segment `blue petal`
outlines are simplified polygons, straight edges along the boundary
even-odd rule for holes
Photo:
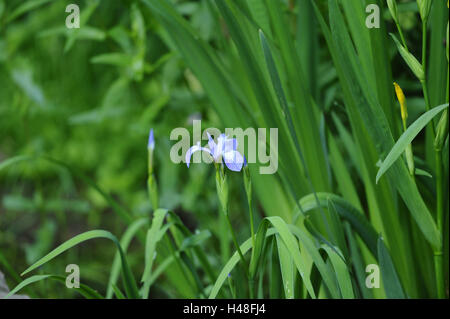
[[[225,163],[228,168],[229,169],[233,171],[241,171],[244,163],[244,158],[238,151],[232,150],[234,151],[230,151],[223,154],[223,158]]]
[[[238,146],[238,142],[237,142],[236,138],[229,138],[225,137],[225,138],[223,141],[223,153],[226,153],[232,151],[236,151]]]
[[[195,145],[188,149],[185,156],[185,161],[187,165],[187,166],[189,169],[190,161],[192,154],[201,149],[200,144],[201,143],[197,143],[197,145]]]
[[[199,151],[205,151],[212,155],[210,150],[207,148],[202,147],[200,146],[200,142],[198,142],[198,143],[187,150],[185,157],[185,161],[187,165],[188,169],[189,168],[191,156],[196,152]]]
[[[214,140],[208,132],[207,131],[208,141],[208,145],[212,154],[213,158],[217,158],[216,157],[217,148],[217,144],[214,141]]]

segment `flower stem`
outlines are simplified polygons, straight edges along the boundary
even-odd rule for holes
[[[427,51],[426,53],[427,45],[427,21],[423,21],[422,26],[422,66],[424,75],[424,79],[422,80],[421,81],[426,108],[426,112],[430,110],[430,103],[428,91],[427,78]],[[434,141],[435,134],[435,130],[434,125],[432,120],[431,124],[433,133],[433,139]]]
[[[437,296],[440,300],[445,298],[445,290],[443,276],[443,263],[442,252],[435,252],[434,255],[434,259],[436,278],[437,292]]]
[[[436,190],[437,212],[437,226],[443,240],[443,227],[442,229],[443,221],[443,196],[442,189],[443,185],[442,172],[442,152],[435,149],[436,175]],[[422,63],[424,78],[421,82],[425,101],[426,111],[430,111],[430,102],[428,93],[427,78],[427,21],[425,18],[422,22]],[[445,292],[443,272],[442,245],[442,239],[441,241],[441,245],[434,253],[434,261],[436,285],[438,298],[445,298]],[[436,131],[434,121],[430,121],[432,132],[432,140],[435,141]]]
[[[250,278],[248,279],[249,291],[249,297],[250,299],[254,299],[254,280]]]
[[[404,37],[403,32],[398,22],[396,22],[396,25],[399,32],[402,43],[406,50],[408,50],[408,47]]]
[[[254,223],[254,219],[252,205],[252,184],[250,176],[250,172],[248,166],[244,166],[243,172],[244,178],[244,184],[246,192],[249,212],[250,224],[252,247],[251,259],[250,263],[252,263],[255,256],[255,240]],[[253,274],[250,274],[250,270],[248,270],[248,283],[249,295],[250,299],[254,299],[254,281]]]
[[[243,264],[248,270],[248,268],[246,265],[246,263],[244,257],[242,253],[239,245],[237,241],[236,236],[231,223],[228,212],[225,213],[228,225],[229,226],[232,237],[233,242],[235,246]]]
[[[253,210],[251,204],[251,199],[249,199],[248,202],[249,208],[250,226],[251,233],[252,245],[252,251],[254,250],[255,246],[255,238],[254,227],[253,214]]]
[[[443,192],[442,159],[442,151],[436,151],[435,155],[436,157],[436,185],[437,217],[437,224],[438,230],[441,235],[441,247],[434,254],[435,267],[438,298],[445,298],[444,276],[443,271],[442,244],[444,239],[443,233],[444,231],[443,227],[444,219],[443,209],[444,211],[443,202]]]

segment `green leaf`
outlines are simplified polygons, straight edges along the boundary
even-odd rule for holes
[[[419,61],[405,48],[403,46],[398,40],[395,35],[391,33],[391,37],[393,38],[399,52],[402,57],[411,70],[416,76],[420,81],[424,81],[425,77],[424,73],[423,68]]]
[[[40,259],[22,273],[21,276],[26,274],[48,262],[62,253],[75,246],[83,242],[91,239],[102,238],[108,239],[114,242],[120,254],[122,265],[122,272],[125,289],[128,297],[131,298],[139,298],[139,295],[137,287],[136,282],[126,259],[126,257],[119,242],[115,236],[108,231],[100,230],[93,230],[81,234],[74,237],[68,240],[62,244]]]
[[[265,244],[266,233],[269,225],[268,221],[264,219],[261,222],[256,233],[255,243],[255,247],[253,247],[252,251],[252,255],[249,267],[249,276],[252,280],[255,277],[259,269],[259,264],[261,259],[261,255],[263,250],[264,242]]]
[[[381,236],[378,240],[378,258],[380,265],[381,276],[382,278],[387,297],[394,299],[405,299],[406,297],[399,279],[390,255],[382,239]]]
[[[115,294],[118,300],[119,299],[126,299],[125,295],[122,292],[114,283],[112,286]]]
[[[218,276],[211,290],[210,294],[208,298],[211,299],[215,299],[223,285],[226,281],[229,275],[240,260],[240,257],[237,250],[226,263],[222,270]],[[249,238],[240,245],[241,252],[245,255],[252,246],[251,238]],[[266,237],[272,236],[276,233],[276,229],[269,229],[266,234]]]
[[[30,0],[25,2],[20,5],[10,14],[6,20],[6,24],[12,21],[22,15],[34,9],[51,1],[53,0]]]
[[[316,295],[313,289],[310,279],[307,274],[305,265],[303,260],[300,254],[299,245],[297,240],[288,227],[288,226],[278,215],[273,217],[268,217],[267,220],[269,220],[280,236],[281,237],[293,259],[295,265],[299,273],[308,292],[312,298],[316,298]],[[307,247],[307,248],[309,253],[318,253],[318,249],[308,249],[308,248],[312,246]],[[301,240],[303,244],[308,244],[308,241],[303,238]],[[327,282],[325,273],[321,273],[325,276],[324,280],[329,284],[331,282]],[[320,271],[320,264],[317,265]],[[320,261],[317,258],[316,261]]]
[[[107,54],[102,54],[95,56],[91,58],[90,62],[96,64],[107,64],[124,67],[125,66],[129,66],[132,62],[132,57],[124,53],[105,53]]]
[[[306,266],[300,253],[299,245],[295,235],[300,236],[300,240],[306,247],[308,253],[313,255],[313,259],[317,264],[318,268],[325,277],[326,284],[334,291],[333,287],[331,283],[331,279],[324,270],[325,266],[317,248],[313,244],[310,239],[303,235],[303,234],[299,229],[292,225],[288,226],[280,217],[277,216],[273,217],[268,217],[265,219],[273,225],[274,229],[269,229],[266,233],[266,237],[273,235],[276,231],[279,235],[291,256],[299,274],[302,279],[306,289],[312,298],[316,298],[316,295],[309,277]],[[239,260],[239,256],[237,252],[235,252],[226,264],[219,275],[211,291],[209,298],[215,298],[227,277]],[[251,237],[240,246],[243,255],[252,247]]]
[[[52,279],[57,281],[65,285],[66,277],[55,275],[35,275],[24,280],[19,284],[4,297],[6,299],[15,294],[27,286],[34,283],[47,279]],[[88,286],[84,284],[80,283],[80,288],[72,288],[76,291],[88,299],[103,299],[103,296],[93,289]]]
[[[293,260],[291,255],[289,251],[284,243],[278,234],[276,234],[277,245],[278,249],[278,253],[282,280],[286,299],[294,299],[295,289],[295,268]]]
[[[424,170],[417,168],[415,170],[415,175],[420,176],[425,176],[431,178],[432,178],[432,175],[428,172]]]
[[[148,218],[142,218],[135,221],[131,224],[129,226],[124,233],[121,239],[120,243],[123,250],[126,253],[127,250],[131,241],[138,231],[144,226],[148,225]],[[116,285],[120,272],[121,268],[121,264],[120,253],[117,252],[114,258],[113,265],[112,263],[108,284],[106,298],[110,299],[115,291],[114,286]]]
[[[334,250],[327,246],[323,245],[322,247],[328,255],[331,261],[333,267],[336,273],[336,276],[341,294],[343,299],[353,299],[355,298],[353,290],[352,283],[350,275],[349,270],[346,263],[342,260],[341,256],[337,254]]]
[[[400,156],[405,150],[406,148],[414,139],[427,124],[438,114],[443,110],[449,106],[449,104],[443,104],[432,109],[427,112],[421,116],[412,124],[408,128],[400,137],[382,163],[376,177],[377,184],[381,177],[392,165]]]
[[[161,228],[163,224],[165,218],[169,211],[165,209],[157,209],[154,213],[151,226],[147,233],[145,253],[145,267],[141,281],[143,284],[141,295],[142,294],[143,298],[147,298],[150,290],[150,282],[152,269],[156,251],[156,246],[164,234],[165,231],[161,232]]]
[[[313,210],[317,209],[319,205],[326,208],[330,199],[333,203],[336,211],[341,217],[348,221],[351,225],[358,233],[374,256],[377,256],[377,234],[373,227],[361,212],[346,200],[336,195],[328,193],[322,193],[317,193],[318,203],[313,193],[308,195],[307,195],[300,199],[299,203],[303,210],[303,211],[307,217]]]

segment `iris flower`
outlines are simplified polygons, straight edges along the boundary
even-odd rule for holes
[[[213,139],[208,132],[208,147],[201,147],[199,142],[195,145],[190,148],[186,153],[185,159],[188,168],[190,164],[191,157],[195,152],[202,151],[206,152],[211,155],[215,163],[224,163],[232,171],[241,171],[245,161],[243,155],[238,152],[237,149],[238,144],[236,138],[228,138],[225,134],[221,134],[218,138],[216,143]]]

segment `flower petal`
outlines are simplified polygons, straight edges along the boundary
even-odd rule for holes
[[[229,169],[233,171],[241,171],[244,163],[244,159],[243,156],[237,151],[233,150],[223,154],[223,158],[225,163],[228,168]]]
[[[189,168],[191,156],[196,152],[199,151],[204,151],[208,153],[212,156],[212,155],[211,151],[207,148],[203,147],[200,146],[200,142],[196,142],[198,143],[187,150],[185,157],[185,161],[187,165],[188,169]]]
[[[223,149],[223,153],[229,152],[232,151],[236,151],[238,146],[238,143],[236,139],[234,138],[231,139],[227,138],[226,139],[224,143]]]
[[[221,134],[218,138],[218,143],[217,143],[221,151],[221,153],[222,155],[227,152],[234,150],[237,150],[238,143],[236,139],[234,138],[228,138],[225,134]]]
[[[213,157],[213,158],[217,158],[216,157],[217,148],[217,144],[214,141],[214,140],[209,133],[210,132],[207,132],[208,140],[208,145],[210,150]]]

